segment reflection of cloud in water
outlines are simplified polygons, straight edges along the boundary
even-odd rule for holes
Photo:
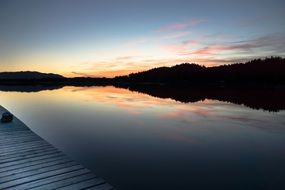
[[[25,113],[28,106],[32,112],[46,113],[44,109],[49,109],[61,115],[65,112],[77,113],[81,114],[86,113],[86,121],[95,122],[103,126],[114,125],[115,130],[119,124],[126,130],[134,130],[137,128],[143,131],[147,131],[160,137],[167,141],[175,141],[199,144],[206,139],[223,134],[227,137],[235,134],[237,128],[239,132],[243,130],[249,131],[256,130],[259,132],[271,132],[284,134],[285,128],[285,111],[273,112],[269,112],[260,110],[256,110],[240,105],[213,100],[208,99],[192,103],[182,103],[169,98],[164,98],[154,97],[150,95],[131,91],[125,89],[108,86],[109,87],[65,87],[61,89],[52,91],[45,91],[34,93],[0,92],[2,104],[10,105],[11,111],[15,111]],[[88,114],[93,115],[96,118],[89,118]]]
[[[84,92],[84,95],[88,101],[95,101],[102,104],[107,105],[109,105],[128,110],[131,113],[142,113],[145,111],[159,108],[160,107],[168,108],[172,105],[178,104],[176,102],[172,100],[166,99],[155,98],[148,95],[136,92],[132,92],[126,89],[117,88],[110,86],[106,87],[91,87],[81,88],[79,93]]]
[[[285,121],[280,121],[280,115],[284,115],[284,112],[273,113],[265,112],[261,110],[254,110],[243,106],[230,103],[222,102],[215,100],[206,100],[193,103],[182,103],[169,99],[163,99],[140,93],[131,91],[124,89],[109,86],[107,87],[89,87],[80,89],[80,94],[84,96],[88,101],[94,101],[101,104],[115,107],[123,111],[127,110],[129,114],[140,116],[139,115],[146,114],[151,117],[157,117],[162,120],[175,122],[175,126],[181,124],[182,127],[176,126],[175,129],[180,129],[171,136],[176,136],[176,139],[187,139],[185,135],[189,129],[202,123],[205,123],[209,130],[211,130],[211,125],[216,125],[219,123],[225,123],[240,127],[252,127],[263,130],[276,131],[285,130],[280,124]],[[161,127],[167,128],[172,126],[170,124]],[[276,116],[277,121],[273,121]]]
[[[182,104],[178,106],[170,112],[165,115],[163,115],[163,119],[175,119],[186,124],[198,124],[202,122],[212,124],[220,122],[229,123],[236,126],[245,127],[252,127],[273,132],[278,132],[282,131],[285,132],[285,112],[283,111],[276,113],[270,113],[260,110],[255,110],[238,105],[230,103],[225,103],[218,101],[208,100],[203,101],[205,102],[197,103],[191,103],[191,106]],[[284,118],[283,120],[280,118]]]

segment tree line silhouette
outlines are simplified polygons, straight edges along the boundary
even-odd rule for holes
[[[35,85],[39,84],[44,85],[66,85],[81,86],[104,85],[111,85],[115,84],[117,85],[140,84],[160,84],[193,85],[234,85],[263,84],[274,85],[285,84],[285,59],[280,57],[269,57],[271,58],[257,59],[244,63],[238,63],[212,67],[207,67],[192,63],[185,63],[169,67],[163,67],[155,68],[145,71],[122,76],[118,76],[113,78],[101,78],[81,77],[67,78],[57,74],[48,73],[50,74],[35,72],[4,72],[0,73],[0,85]]]
[[[170,84],[174,83],[179,84],[192,84],[192,85],[204,83],[205,84],[243,84],[250,83],[254,84],[258,83],[269,84],[285,84],[285,59],[280,57],[269,57],[271,58],[259,59],[255,59],[251,61],[244,63],[236,63],[234,64],[210,67],[201,66],[197,64],[184,63],[170,67],[160,67],[137,73],[133,73],[129,75],[125,76],[115,77],[115,81],[121,82],[136,83],[165,83]]]
[[[168,98],[185,103],[200,101],[207,99],[211,99],[245,105],[251,108],[273,111],[285,110],[285,59],[280,57],[271,57],[264,59],[257,59],[244,63],[240,63],[211,67],[206,67],[195,64],[185,63],[171,67],[163,67],[151,69],[143,72],[133,73],[129,75],[110,78],[100,78],[82,77],[66,78],[62,76],[54,74],[47,74],[35,72],[20,72],[0,73],[0,91],[11,91],[34,92],[44,90],[51,90],[60,88],[64,86],[103,86],[112,85],[116,87],[124,88],[161,98]]]

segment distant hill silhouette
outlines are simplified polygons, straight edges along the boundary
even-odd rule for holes
[[[41,86],[40,88],[47,88],[46,87],[43,86],[50,86],[48,88],[53,88],[52,86],[56,87],[57,86],[64,86],[68,85],[73,86],[83,86],[104,85],[102,86],[108,85],[106,84],[111,85],[112,83],[111,84],[112,79],[103,77],[101,78],[81,77],[67,78],[63,76],[57,74],[49,73],[44,73],[29,71],[23,71],[21,72],[0,72],[0,85],[11,86],[16,86],[25,85],[29,86],[28,88],[30,89],[32,85],[36,85]]]
[[[13,80],[32,80],[49,79],[54,79],[65,78],[62,76],[57,74],[49,73],[43,73],[32,71],[21,71],[19,72],[0,72],[0,79]]]
[[[133,73],[129,75],[125,76],[115,77],[115,81],[121,82],[134,83],[165,83],[169,84],[173,83],[180,84],[190,84],[194,85],[203,83],[204,84],[240,84],[249,83],[280,84],[285,84],[285,59],[278,57],[270,57],[272,58],[261,59],[257,59],[244,63],[239,63],[212,67],[208,67],[202,66],[195,64],[185,63],[178,65],[170,67],[160,67],[137,73]]]

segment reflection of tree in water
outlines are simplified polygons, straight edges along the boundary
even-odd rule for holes
[[[46,90],[54,90],[62,88],[64,86],[58,85],[27,85],[0,85],[0,91],[6,91],[23,92],[36,92]]]
[[[170,98],[184,103],[200,101],[207,99],[211,99],[215,100],[224,101],[246,106],[255,109],[261,109],[269,111],[279,111],[285,109],[285,89],[267,88],[224,88],[210,87],[200,88],[196,87],[188,88],[190,87],[185,88],[181,87],[152,85],[149,86],[143,85],[129,87],[129,90],[144,93],[153,96],[161,98]]]
[[[277,112],[281,110],[285,110],[285,88],[267,88],[249,87],[245,88],[235,87],[230,88],[212,87],[194,87],[184,86],[176,87],[178,86],[156,85],[132,85],[130,86],[119,86],[119,87],[146,94],[156,97],[161,98],[170,98],[177,101],[185,103],[201,101],[206,99],[210,99],[229,102],[237,104],[242,105],[255,109],[260,109]],[[6,91],[29,92],[36,92],[46,90],[52,90],[59,89],[63,87],[63,85],[18,85],[20,86],[12,85],[4,85],[0,87],[0,91]]]

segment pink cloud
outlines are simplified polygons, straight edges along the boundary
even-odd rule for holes
[[[190,39],[191,40],[186,40],[181,42],[177,44],[165,45],[161,46],[161,48],[167,51],[174,52],[180,54],[188,54],[188,52],[187,47],[190,46],[199,45],[200,43],[198,41]]]
[[[160,32],[167,32],[175,30],[187,29],[186,28],[195,26],[203,22],[205,22],[205,20],[197,19],[193,19],[191,20],[190,20],[183,22],[174,23],[160,27],[158,30],[155,31]]]
[[[283,34],[271,34],[273,35],[262,36],[258,38],[241,41],[231,42],[225,42],[225,40],[221,40],[221,43],[217,43],[205,45],[206,44],[200,43],[206,41],[205,37],[197,39],[191,39],[187,40],[174,44],[165,45],[161,46],[161,48],[179,56],[188,57],[199,56],[199,57],[203,56],[224,55],[228,55],[230,52],[233,55],[237,56],[241,54],[249,56],[255,54],[258,52],[274,51],[280,54],[284,52],[284,46],[280,46],[281,42],[285,41],[285,38]],[[216,33],[213,37],[217,37]],[[219,38],[221,37],[223,36],[219,36]]]
[[[220,52],[221,51],[226,50],[225,47],[219,46],[209,46],[211,47],[206,47],[196,50],[192,52],[190,52],[190,54],[199,55],[212,55]]]
[[[85,73],[83,72],[78,72],[75,71],[71,72],[73,76],[74,75],[77,77],[96,77],[92,74]]]
[[[186,46],[191,45],[195,45],[199,44],[199,42],[195,40],[185,40],[187,41],[183,41],[182,44]]]
[[[184,55],[196,55],[200,56],[209,55],[213,55],[217,54],[222,53],[225,51],[237,50],[241,50],[250,48],[254,48],[255,46],[248,45],[244,44],[246,45],[237,45],[233,46],[221,45],[216,45],[208,46],[198,49],[194,51],[184,51],[179,54]]]

